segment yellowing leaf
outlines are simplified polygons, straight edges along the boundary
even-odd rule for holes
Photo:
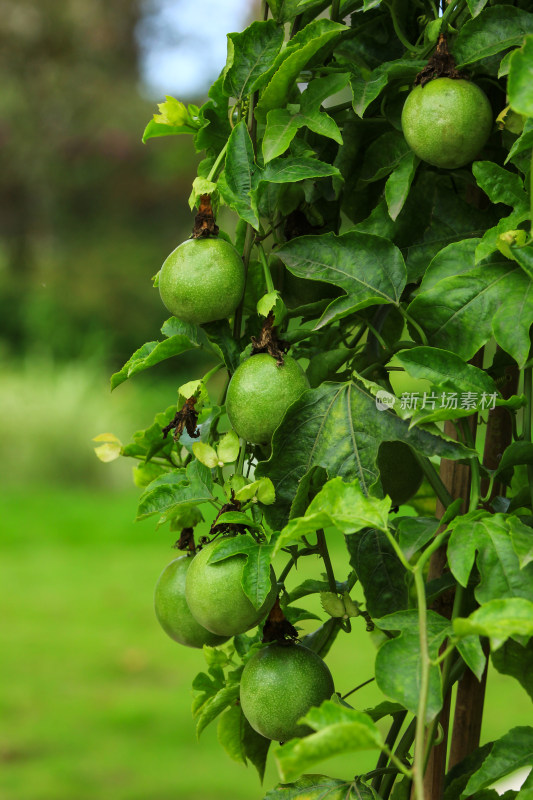
[[[229,430],[221,440],[217,448],[218,456],[219,460],[225,463],[231,463],[237,460],[239,454],[240,446],[239,438],[233,430]]]
[[[203,464],[211,469],[217,466],[219,462],[218,456],[215,450],[208,444],[201,442],[195,442],[192,447],[194,455]]]

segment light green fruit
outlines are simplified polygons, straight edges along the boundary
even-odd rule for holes
[[[334,682],[328,667],[316,653],[302,645],[290,643],[269,645],[255,653],[245,665],[241,678],[240,701],[243,713],[254,730],[269,739],[285,742],[292,738],[304,736],[311,732],[307,726],[298,724],[298,720],[305,716],[311,707],[320,705],[323,701],[330,698],[334,691]]]
[[[185,597],[185,586],[187,572],[194,559],[188,556],[181,556],[170,562],[161,573],[156,585],[154,599],[155,612],[158,620],[165,631],[171,638],[179,643],[190,647],[201,648],[205,645],[218,646],[227,640],[228,636],[220,636],[212,633],[198,623],[191,613]]]
[[[309,382],[304,372],[297,362],[289,356],[285,356],[283,366],[278,366],[275,359],[267,353],[261,353],[251,357],[240,365],[232,377],[227,391],[226,409],[232,426],[239,436],[250,442],[260,444],[268,444],[289,406],[299,398],[303,391],[309,387]]]
[[[450,169],[461,167],[473,160],[484,146],[491,132],[493,119],[492,109],[485,93],[474,83],[461,79],[437,78],[422,86],[415,87],[408,96],[403,108],[401,122],[406,141],[417,156],[432,165]]]
[[[222,561],[210,564],[208,561],[212,551],[212,546],[208,545],[196,554],[187,574],[185,592],[188,605],[195,619],[204,627],[220,636],[232,636],[240,634],[258,625],[266,616],[272,607],[277,595],[276,577],[271,567],[271,588],[266,599],[259,609],[255,608],[245,593],[242,586],[242,577],[246,556],[236,555]]]
[[[390,496],[394,507],[407,502],[419,490],[423,477],[423,472],[414,454],[408,445],[400,441],[382,442],[379,449],[377,461],[384,493]]]
[[[243,296],[245,279],[242,259],[235,248],[224,239],[208,238],[206,239],[190,239],[179,245],[166,259],[159,274],[159,288],[161,299],[168,310],[182,321],[197,324],[223,319],[233,314]]]

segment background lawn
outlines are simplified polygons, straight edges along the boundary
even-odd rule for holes
[[[29,486],[25,490],[13,488],[1,501],[2,553],[0,564],[0,761],[0,800],[176,800],[254,799],[264,796],[254,770],[232,762],[216,742],[216,724],[211,725],[197,743],[190,711],[192,677],[205,666],[201,652],[177,646],[159,628],[152,610],[153,587],[160,571],[173,556],[172,537],[165,529],[156,532],[153,520],[134,525],[136,491],[66,490]],[[513,726],[531,722],[531,701],[516,682],[491,672],[483,740],[499,736]],[[339,689],[343,694],[371,675],[374,648],[361,620],[355,620],[351,637],[341,634],[327,660]],[[325,762],[323,771],[343,778],[372,767],[374,755],[365,754]],[[373,683],[350,698],[355,707],[365,708],[383,698]],[[343,545],[341,536],[334,536],[332,547],[338,574],[343,577]],[[295,580],[317,575],[318,562],[309,557]],[[265,790],[278,780],[272,763],[265,779]]]

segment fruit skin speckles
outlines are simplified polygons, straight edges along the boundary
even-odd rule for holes
[[[228,637],[214,634],[199,624],[192,615],[185,597],[185,585],[187,572],[193,560],[190,556],[182,556],[175,559],[168,564],[161,574],[156,585],[154,596],[154,605],[157,618],[165,632],[174,640],[183,645],[195,648],[201,648],[205,645],[217,646],[226,641]]]
[[[292,738],[304,736],[310,733],[311,729],[304,725],[298,724],[298,720],[305,716],[311,707],[319,705],[334,694],[334,682],[328,667],[318,655],[302,644],[271,644],[256,652],[245,665],[241,679],[240,701],[243,712],[252,727],[259,733],[269,739],[284,742]]]
[[[441,168],[453,169],[466,165],[476,157],[485,144],[491,132],[493,120],[493,113],[488,99],[482,90],[474,83],[461,79],[437,78],[423,86],[416,86],[409,95],[402,110],[402,128],[406,141],[417,156],[428,163]]]
[[[278,366],[275,359],[267,353],[260,353],[251,357],[240,365],[234,374],[228,388],[226,403],[226,409],[233,428],[238,435],[250,442],[267,445],[289,406],[299,398],[303,391],[309,387],[309,382],[304,372],[297,362],[289,356],[285,356],[283,366]]]
[[[208,545],[196,554],[187,574],[185,592],[188,605],[195,619],[204,627],[221,636],[236,636],[258,625],[267,615],[275,601],[277,594],[276,577],[272,568],[270,573],[271,587],[269,594],[260,608],[256,610],[244,591],[241,584],[245,555],[236,555],[212,564],[208,563],[212,550],[212,545]]]
[[[201,324],[225,318],[232,315],[236,309],[243,295],[245,282],[244,268],[241,256],[233,246],[223,239],[209,238],[205,239],[190,239],[179,245],[166,259],[159,274],[159,289],[161,298],[168,311],[182,321],[195,324]]]

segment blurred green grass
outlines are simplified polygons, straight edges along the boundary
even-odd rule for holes
[[[130,490],[111,493],[84,489],[38,488],[34,486],[10,490],[1,501],[3,526],[0,572],[0,653],[0,800],[146,800],[219,800],[260,798],[278,778],[270,762],[263,790],[254,771],[231,762],[216,742],[216,727],[212,725],[197,743],[190,713],[190,684],[195,673],[204,668],[202,653],[177,646],[160,631],[152,610],[153,587],[161,569],[174,555],[171,533],[154,530],[154,522],[133,524],[136,494]],[[339,637],[327,660],[342,694],[372,675],[374,649],[361,621],[355,620],[352,635]],[[505,733],[511,726],[530,722],[530,700],[515,682],[493,673],[489,681],[488,708],[483,734],[485,740]],[[371,768],[375,757],[369,753],[331,760],[322,766],[323,772],[344,777]],[[351,697],[354,704],[363,709],[383,698],[373,683]],[[331,537],[334,565],[340,577],[345,573],[342,537]],[[319,572],[319,562],[312,556],[294,578],[299,581]]]

